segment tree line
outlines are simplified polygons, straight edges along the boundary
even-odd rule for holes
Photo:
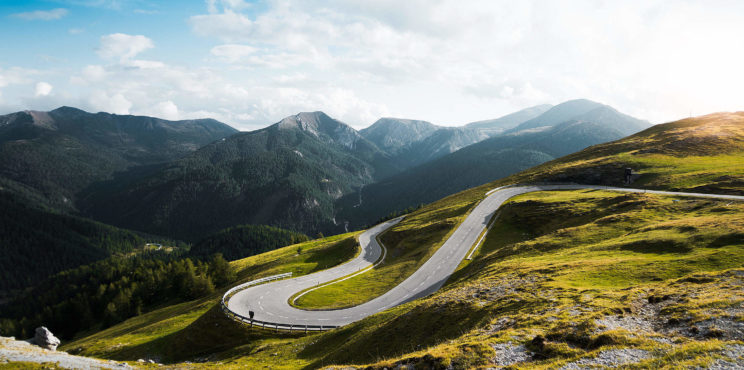
[[[215,288],[224,286],[236,280],[236,273],[220,253],[205,262],[161,253],[146,253],[131,257],[114,257],[65,271],[55,275],[0,308],[0,331],[2,335],[23,338],[31,337],[35,328],[42,325],[46,326],[62,339],[72,338],[76,333],[93,328],[105,328],[147,311],[168,301],[186,301],[206,296],[214,292]]]

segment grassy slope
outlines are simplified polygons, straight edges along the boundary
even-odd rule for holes
[[[384,264],[374,271],[305,294],[294,303],[300,308],[313,309],[346,307],[362,303],[382,294],[403,280],[419,267],[425,260],[414,261],[410,257],[430,256],[470,209],[487,190],[504,184],[549,181],[567,181],[621,185],[624,168],[629,167],[643,174],[632,186],[685,191],[697,191],[719,193],[744,194],[744,113],[716,114],[655,126],[643,132],[615,142],[595,146],[504,179],[463,192],[434,203],[415,213],[383,237],[383,241],[392,251],[403,250],[407,252],[393,252]],[[448,221],[452,221],[449,227],[440,226],[439,230],[424,230],[441,221],[443,211],[451,211]],[[365,287],[360,295],[359,287]]]
[[[133,318],[103,331],[82,336],[74,341],[63,345],[61,349],[77,354],[124,360],[136,360],[140,358],[154,358],[166,361],[176,361],[197,358],[204,354],[219,352],[248,343],[255,343],[271,337],[262,332],[257,333],[242,327],[225,318],[218,306],[222,291],[211,296],[198,300],[165,307]],[[296,276],[335,266],[350,259],[359,252],[354,233],[350,233],[298,244],[232,262],[231,265],[239,271],[239,281],[247,281],[262,277],[291,271]],[[302,247],[302,254],[297,254],[297,247]]]
[[[538,166],[509,178],[515,182],[554,181],[572,181],[583,183],[622,184],[623,168],[630,167],[642,174],[632,186],[685,191],[694,191],[726,194],[744,194],[744,112],[731,113],[717,113],[654,126],[642,132],[614,142],[591,147],[577,153]]]
[[[491,345],[508,342],[515,346],[525,345],[536,353],[537,361],[523,365],[528,368],[557,366],[585,357],[591,357],[608,348],[632,347],[660,353],[644,363],[649,366],[706,364],[718,355],[713,350],[743,339],[740,334],[725,328],[744,321],[740,307],[744,302],[740,287],[744,282],[744,203],[592,191],[532,193],[515,198],[497,221],[473,263],[460,270],[443,290],[429,298],[411,303],[352,325],[337,335],[347,341],[325,359],[340,363],[362,363],[375,357],[356,352],[362,348],[371,348],[381,357],[394,356],[373,365],[383,367],[403,363],[462,367],[492,366],[497,354]],[[639,333],[631,325],[608,331],[601,320],[624,322],[622,317],[661,326],[658,332]],[[537,334],[549,339],[543,348],[536,348],[529,343]],[[717,316],[719,328],[708,321]],[[687,333],[697,326],[699,335]],[[393,355],[410,352],[400,358]]]
[[[474,199],[450,197],[414,212],[388,231],[381,235],[380,240],[388,251],[385,260],[373,269],[349,279],[320,288],[303,295],[293,303],[296,307],[307,309],[321,309],[349,307],[363,303],[385,293],[392,287],[396,286],[419,268],[445,241],[476,203]]]
[[[211,365],[230,363],[237,365],[259,364],[314,367],[334,363],[372,363],[380,367],[396,362],[466,366],[490,366],[489,358],[495,356],[491,343],[512,341],[520,346],[539,334],[549,338],[544,348],[531,348],[544,359],[536,364],[543,366],[565,362],[580,356],[595,356],[600,349],[624,346],[663,350],[667,355],[660,360],[649,360],[675,364],[702,363],[714,359],[731,335],[711,330],[703,319],[709,316],[725,314],[738,323],[743,321],[741,314],[727,309],[741,303],[741,272],[722,270],[742,267],[741,243],[741,204],[718,201],[683,200],[642,194],[631,195],[597,192],[556,192],[525,195],[511,206],[524,212],[503,212],[475,261],[461,269],[437,295],[400,306],[335,331],[298,338],[284,336],[252,337],[266,332],[246,331],[237,343],[215,338],[210,346],[186,345],[174,359],[194,358],[201,353],[213,353]],[[744,193],[741,177],[742,114],[708,116],[654,127],[633,137],[592,148],[502,180],[450,196],[417,211],[414,216],[459,204],[459,218],[482,197],[486,190],[509,183],[543,180],[585,180],[599,173],[599,183],[619,183],[623,168],[628,165],[645,173],[637,184],[659,188]],[[688,329],[699,325],[698,335],[674,335],[671,345],[647,339],[655,334],[632,337],[634,330],[612,330],[603,334],[594,319],[607,315],[648,315],[657,323],[672,318]],[[401,223],[398,242],[414,245],[411,238],[426,237],[424,228],[442,220],[433,216],[418,225]],[[212,329],[221,316],[207,307],[200,314],[209,325],[198,331],[204,336],[224,328]],[[454,227],[454,223],[437,231],[439,237],[419,241],[431,249]],[[89,348],[85,353],[111,357],[115,351]],[[116,337],[98,333],[111,345],[118,343]],[[664,301],[655,306],[647,301],[656,296]],[[243,267],[254,269],[252,260],[246,258]],[[704,171],[694,170],[705,162],[711,162]],[[179,330],[189,323],[201,321],[183,320]],[[633,146],[643,144],[645,154]],[[122,334],[132,331],[121,327]]]

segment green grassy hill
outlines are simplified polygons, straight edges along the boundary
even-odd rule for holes
[[[402,305],[333,331],[305,336],[247,328],[229,321],[218,310],[219,293],[205,299],[165,307],[63,345],[63,349],[77,353],[121,360],[152,358],[165,362],[198,361],[190,366],[316,368],[330,365],[379,368],[412,365],[425,368],[460,368],[487,367],[546,368],[594,365],[648,367],[744,366],[740,356],[744,349],[744,293],[744,203],[732,201],[598,191],[559,191],[524,194],[509,201],[500,214],[472,262],[464,264],[437,294]],[[618,184],[627,165],[643,173],[634,186],[743,194],[744,113],[710,115],[656,126],[623,140],[593,147],[513,176],[447,197],[418,209],[382,237],[389,250],[389,260],[371,273],[384,278],[362,297],[367,300],[411,273],[421,261],[433,252],[488,189],[511,183],[535,181],[570,181]],[[298,256],[295,245],[233,262],[244,280],[292,270],[303,273],[332,264],[307,260],[334,257],[335,264],[352,257],[351,247],[337,247],[344,236],[318,241]],[[358,293],[369,285],[362,277],[347,288]],[[328,304],[322,294],[312,304]],[[339,291],[328,290],[327,297],[338,297]]]
[[[640,173],[640,177],[632,186],[684,191],[711,192],[725,194],[744,194],[744,126],[744,112],[730,113],[717,113],[654,126],[639,133],[611,143],[593,146],[577,153],[546,163],[519,174],[508,180],[522,182],[549,181],[572,181],[582,183],[616,185],[622,184],[623,171],[627,166]]]

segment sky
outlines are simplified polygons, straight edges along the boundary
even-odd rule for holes
[[[384,116],[426,120],[436,124],[457,126],[474,121],[495,118],[533,105],[585,98],[608,104],[625,113],[657,123],[720,111],[744,111],[744,1],[626,0],[622,1],[484,0],[318,0],[246,1],[242,0],[172,1],[121,0],[54,0],[28,1],[2,0],[0,10],[0,115],[22,110],[49,110],[65,105],[90,111],[154,116],[169,119],[214,118],[244,131],[260,128],[302,111],[322,111],[359,129]]]

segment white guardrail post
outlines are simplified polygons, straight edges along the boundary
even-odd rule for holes
[[[245,317],[229,309],[227,302],[231,296],[233,294],[240,290],[266,282],[287,278],[292,276],[292,272],[281,274],[266,277],[247,282],[236,286],[230,289],[222,296],[221,303],[222,310],[228,318],[241,323],[250,323],[251,328],[255,324],[263,328],[269,328],[273,327],[278,333],[279,329],[292,331],[294,327],[294,324],[288,324],[271,322],[267,322]],[[307,334],[308,329],[321,331],[334,329],[338,326],[320,325],[306,325],[305,323],[304,328]]]

